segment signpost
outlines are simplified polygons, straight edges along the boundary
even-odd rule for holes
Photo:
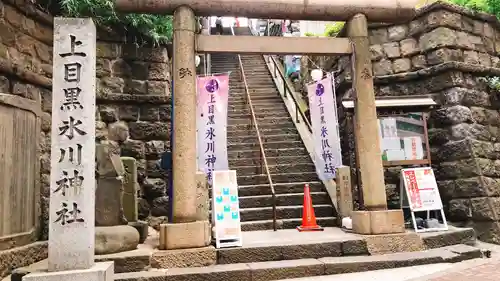
[[[225,171],[213,171],[212,202],[212,221],[215,226],[215,231],[214,236],[216,244],[216,248],[232,247],[237,246],[242,247],[242,239],[239,204],[237,178],[235,170],[227,170]]]
[[[417,233],[435,231],[448,230],[448,227],[440,195],[433,171],[431,167],[422,167],[420,168],[409,168],[401,170],[400,196],[401,208],[409,208],[412,218],[413,225]],[[443,227],[418,229],[416,221],[415,212],[427,211],[427,219],[430,219],[430,211],[440,211],[443,221]]]

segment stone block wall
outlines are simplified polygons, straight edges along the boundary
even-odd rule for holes
[[[108,30],[99,30],[97,48],[97,86],[96,137],[97,141],[106,138],[108,125],[115,122],[123,122],[129,127],[130,139],[122,144],[122,155],[133,157],[138,160],[140,185],[139,214],[140,220],[151,216],[166,216],[168,209],[168,198],[166,192],[166,175],[160,170],[158,161],[162,153],[169,148],[171,108],[170,73],[170,64],[167,48],[163,46],[139,46]],[[41,109],[41,134],[38,140],[40,151],[40,179],[41,239],[47,239],[48,235],[47,223],[48,217],[50,174],[50,154],[52,62],[52,44],[53,38],[52,17],[37,8],[28,0],[1,0],[0,8],[0,92],[15,95],[38,102]]]
[[[429,123],[430,144],[433,164],[441,194],[449,220],[474,227],[480,239],[500,244],[500,114],[499,92],[490,88],[484,77],[500,75],[500,24],[494,16],[483,14],[473,14],[459,7],[448,4],[436,3],[419,10],[418,16],[411,22],[399,25],[371,24],[369,30],[376,96],[387,96],[432,95],[440,105],[431,111]],[[337,94],[339,99],[351,96],[350,57],[318,59],[326,69],[335,70],[337,74]],[[389,206],[396,207],[399,203],[399,172],[402,167],[390,167],[385,172]],[[353,164],[353,136],[342,108],[339,108],[345,165]]]
[[[160,168],[158,160],[163,152],[169,147],[171,110],[170,71],[169,59],[166,47],[143,47],[139,48],[134,44],[128,44],[118,41],[106,41],[100,38],[97,45],[97,71],[98,83],[97,102],[98,106],[97,119],[97,138],[105,138],[107,133],[106,129],[110,123],[121,122],[128,126],[131,138],[121,145],[122,155],[136,158],[138,165],[138,178],[141,185],[139,204],[139,218],[144,219],[151,215],[156,217],[168,215],[168,198],[166,192],[166,176]]]

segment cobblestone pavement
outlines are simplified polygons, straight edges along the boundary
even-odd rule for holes
[[[496,281],[500,280],[500,258],[493,258],[489,259],[481,259],[473,260],[451,267],[450,269],[416,279],[412,279],[408,281],[412,281],[484,281]]]

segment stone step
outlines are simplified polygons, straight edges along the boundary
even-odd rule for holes
[[[309,155],[305,147],[301,146],[302,147],[282,148],[272,148],[266,149],[265,146],[265,151],[266,157],[281,157],[286,156],[305,155]],[[260,157],[260,150],[257,146],[255,149],[243,150],[228,150],[228,158],[231,160],[235,159],[248,158],[256,158]]]
[[[268,149],[291,148],[293,148],[302,147],[303,145],[302,141],[280,141],[278,142],[267,142],[263,143],[264,148],[265,152]],[[228,144],[228,151],[254,150],[259,151],[260,151],[260,147],[259,143],[242,143],[238,144]],[[267,154],[266,152],[266,156],[267,158]]]
[[[274,110],[257,110],[254,108],[256,118],[261,117],[282,116],[287,116],[288,112],[283,108],[284,109],[277,108]],[[251,118],[251,113],[249,109],[244,109],[246,110],[232,110],[228,111],[228,118]]]
[[[279,97],[280,95],[278,91],[275,87],[270,87],[266,85],[256,85],[250,88],[249,86],[249,91],[251,98],[255,98],[257,99],[261,97],[259,96],[277,96]],[[246,92],[244,86],[234,86],[230,88],[230,92],[229,101],[231,101],[234,99],[238,98],[243,99],[241,98],[246,98]]]
[[[277,93],[267,92],[266,91],[266,95],[254,95],[250,94],[250,99],[252,100],[252,104],[257,103],[266,102],[279,103],[283,103],[283,99]],[[229,102],[229,104],[247,103],[247,101],[246,94],[240,94],[242,95],[231,96]]]
[[[269,230],[273,229],[273,220],[260,220],[258,221],[254,221],[242,222],[241,225],[242,231],[250,231]],[[302,218],[295,218],[293,219],[287,219],[277,220],[276,223],[277,229],[294,229],[302,224]],[[319,217],[316,219],[319,226],[326,227],[332,227],[337,225],[336,223],[337,221],[335,217]]]
[[[216,62],[212,61],[212,65],[216,68],[219,69],[223,69],[230,68],[239,69],[239,61],[236,59],[235,61],[221,62]],[[243,61],[243,68],[253,68],[257,67],[264,68],[266,67],[264,61],[260,62],[261,61]]]
[[[248,73],[247,76],[252,78],[247,78],[247,85],[248,85],[250,89],[256,86],[269,85],[269,87],[275,87],[274,80],[273,80],[271,75],[269,74],[262,75],[258,73]],[[242,80],[237,79],[237,80],[230,81],[230,86],[237,86],[244,87],[244,84]]]
[[[259,125],[259,131],[261,135],[271,135],[292,134],[297,134],[297,130],[295,127],[273,128],[263,128]],[[254,135],[256,134],[254,126],[246,125],[246,127],[241,128],[237,130],[233,130],[226,132],[228,133],[228,137],[239,136],[250,135]]]
[[[269,207],[273,207],[273,199],[272,195],[259,195],[255,196],[249,196],[239,197],[239,202],[240,208],[250,208]],[[276,194],[276,206],[302,206],[304,198],[304,193],[291,193],[287,194]],[[310,192],[313,204],[318,205],[326,205],[331,204],[331,200],[329,196],[326,192]]]
[[[310,173],[315,172],[315,167],[312,161],[309,161],[309,163],[291,163],[275,165],[268,164],[269,174],[291,173]],[[247,166],[231,166],[231,168],[237,171],[238,175],[243,176],[248,176],[265,175],[266,173],[265,168],[259,164]]]
[[[278,108],[281,110],[282,107],[285,106],[283,102],[279,103],[273,104],[263,103],[265,104],[253,103],[253,107],[255,111],[274,110]],[[230,103],[228,106],[228,110],[230,111],[235,110],[243,110],[248,109],[248,105],[245,103],[246,104],[241,103],[235,104],[234,105]]]
[[[268,165],[280,165],[293,163],[296,164],[305,164],[312,163],[312,158],[308,155],[304,155],[277,157],[268,157],[266,153],[266,158]],[[229,166],[232,167],[251,166],[260,165],[261,161],[260,154],[259,157],[251,158],[243,158],[229,159]]]
[[[275,249],[271,247],[266,251],[256,248],[239,248],[219,250],[217,260],[219,264],[205,267],[177,268],[171,268],[167,270],[157,270],[145,272],[137,272],[119,273],[114,276],[114,281],[205,281],[210,280],[267,281],[319,276],[331,275],[329,280],[335,280],[335,274],[361,272],[391,268],[399,268],[420,265],[443,263],[455,263],[471,259],[482,257],[481,251],[476,248],[460,244],[452,246],[417,252],[404,252],[379,255],[372,255],[342,256],[342,249],[332,243],[317,243],[306,245],[292,245],[288,247]],[[268,256],[277,259],[272,261],[246,262],[244,260],[258,259],[264,256]]]
[[[240,213],[241,221],[271,220],[273,217],[273,207],[261,207],[259,208],[250,208],[240,209]],[[295,206],[278,206],[276,209],[276,213],[277,219],[301,218],[303,210],[302,204]],[[314,208],[316,217],[331,217],[336,215],[334,209],[331,205],[327,204],[322,205],[316,204],[312,206]]]
[[[262,117],[256,118],[257,123],[260,128],[260,125],[271,124],[282,124],[291,123],[291,125],[295,125],[294,124],[290,116],[275,116],[273,117]],[[228,118],[227,120],[228,126],[240,124],[251,124],[253,119],[249,118]]]
[[[284,122],[286,123],[278,124],[263,124],[259,123],[258,125],[259,129],[259,132],[262,132],[266,130],[275,130],[282,129],[287,130],[292,129],[296,130],[295,125],[293,122]],[[240,132],[255,130],[255,125],[249,124],[232,124],[227,126],[227,130],[228,134],[233,131]]]
[[[269,135],[265,135],[261,134],[261,141],[264,142],[288,141],[299,141],[301,140],[300,135],[296,134],[291,134]],[[240,136],[234,135],[228,136],[227,140],[228,144],[253,143],[257,143],[258,139],[256,134],[251,134],[253,135]]]
[[[239,196],[239,203],[240,209],[256,208],[273,207],[273,199],[272,195],[258,195],[254,196]],[[303,206],[304,193],[290,193],[286,194],[276,194],[276,206],[291,206],[295,207],[299,206]],[[322,192],[311,192],[312,202],[316,205],[331,205],[331,200],[327,192],[320,191]],[[209,208],[212,209],[212,201],[210,200]]]
[[[305,182],[283,183],[277,183],[273,185],[276,194],[299,193],[304,192],[304,184],[309,184],[310,192],[323,192],[324,188],[322,183],[318,181],[313,182]],[[238,193],[239,197],[244,196],[271,195],[271,191],[269,185],[270,184],[262,184],[258,185],[239,185],[238,189]]]
[[[296,173],[290,173],[272,174],[270,175],[273,183],[285,183],[302,182],[317,181],[318,179],[316,172],[300,172]],[[259,175],[238,175],[238,184],[243,185],[268,184],[268,180],[267,175],[261,174]]]

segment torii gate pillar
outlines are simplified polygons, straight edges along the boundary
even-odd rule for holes
[[[353,87],[355,91],[355,142],[358,156],[360,175],[357,186],[362,189],[364,204],[366,211],[356,211],[351,214],[354,232],[361,234],[377,234],[400,233],[405,232],[403,210],[387,210],[387,204],[383,165],[381,154],[377,120],[371,58],[369,49],[368,24],[366,16],[362,14],[357,14],[347,22],[347,33],[354,45],[354,54],[355,60],[353,72]]]
[[[172,160],[173,192],[171,198],[172,222],[160,225],[160,243],[159,248],[163,250],[204,247],[210,243],[210,227],[208,221],[196,221],[197,207],[197,183],[196,126],[196,78],[195,55],[195,25],[196,21],[194,13],[188,6],[180,6],[174,11],[173,28],[173,48],[176,52],[173,58],[172,76],[175,88],[173,114],[174,123]]]

